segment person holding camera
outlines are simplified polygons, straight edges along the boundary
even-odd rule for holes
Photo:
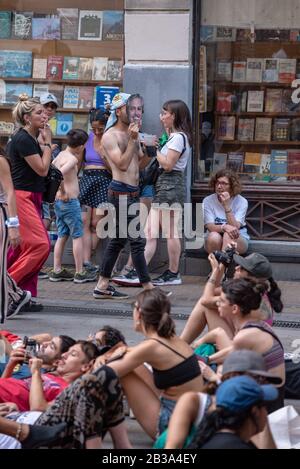
[[[215,193],[204,198],[203,203],[203,207],[204,225],[206,230],[205,237],[205,249],[209,254],[218,250],[225,250],[228,244],[233,241],[236,243],[238,252],[242,254],[246,252],[248,248],[248,243],[250,238],[247,232],[245,220],[248,207],[248,203],[246,199],[240,195],[242,189],[237,175],[230,170],[222,169],[212,176],[209,184]]]
[[[211,253],[208,258],[212,269],[209,279],[206,284],[202,295],[196,304],[187,322],[181,335],[183,339],[190,343],[198,337],[202,333],[206,326],[211,330],[217,327],[222,327],[230,337],[233,337],[234,331],[233,324],[226,319],[220,317],[217,306],[221,292],[221,284],[227,264],[228,256],[228,252],[222,254],[226,259],[226,263],[218,262],[214,254]],[[272,325],[274,312],[279,313],[283,310],[283,305],[281,299],[281,291],[273,277],[272,268],[270,263],[266,257],[259,253],[253,253],[245,257],[233,253],[235,244],[231,243],[232,247],[230,252],[233,254],[233,260],[236,265],[234,275],[234,279],[247,278],[255,281],[259,280],[265,282],[268,287],[263,296],[260,306],[256,311],[252,311],[252,318],[266,321],[270,325]]]

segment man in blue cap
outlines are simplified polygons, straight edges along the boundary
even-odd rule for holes
[[[116,234],[110,241],[105,251],[101,268],[99,281],[93,293],[95,299],[127,299],[128,295],[117,291],[109,282],[113,268],[120,252],[129,239],[133,263],[144,290],[153,288],[144,256],[145,238],[139,233],[131,233],[130,222],[135,226],[138,221],[137,214],[132,206],[136,204],[135,209],[139,209],[139,167],[140,161],[144,156],[139,140],[140,120],[135,118],[133,123],[128,120],[127,103],[131,95],[124,93],[119,93],[113,98],[110,110],[110,116],[107,123],[105,133],[102,138],[101,146],[102,154],[106,159],[112,171],[112,180],[108,189],[108,201],[115,209],[116,224],[115,228]]]

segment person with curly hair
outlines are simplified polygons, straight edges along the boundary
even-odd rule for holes
[[[237,175],[233,172],[229,170],[223,169],[214,174],[210,181],[210,186],[214,191],[214,193],[204,198],[203,203],[203,207],[204,225],[206,230],[205,237],[205,249],[209,254],[217,250],[225,250],[229,243],[235,241],[237,251],[241,254],[245,253],[248,248],[248,243],[250,238],[247,232],[245,221],[248,205],[247,200],[241,196],[242,188]]]

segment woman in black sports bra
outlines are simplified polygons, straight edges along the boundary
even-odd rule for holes
[[[200,368],[196,357],[193,353],[192,348],[176,335],[174,322],[170,314],[171,306],[168,298],[160,289],[154,289],[141,292],[136,298],[133,311],[134,329],[145,335],[145,340],[128,351],[123,358],[117,360],[109,365],[113,368],[121,379],[121,383],[128,400],[129,405],[138,421],[147,433],[154,439],[158,430],[160,434],[166,427],[171,414],[179,397],[187,391],[201,391],[203,384]],[[145,362],[152,367],[151,373],[148,367],[144,366]]]

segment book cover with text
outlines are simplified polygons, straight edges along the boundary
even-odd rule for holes
[[[102,40],[124,40],[124,12],[115,10],[116,11],[103,11],[103,23]]]
[[[103,11],[89,10],[80,10],[79,14],[79,18],[78,39],[81,40],[102,40],[103,18]]]

